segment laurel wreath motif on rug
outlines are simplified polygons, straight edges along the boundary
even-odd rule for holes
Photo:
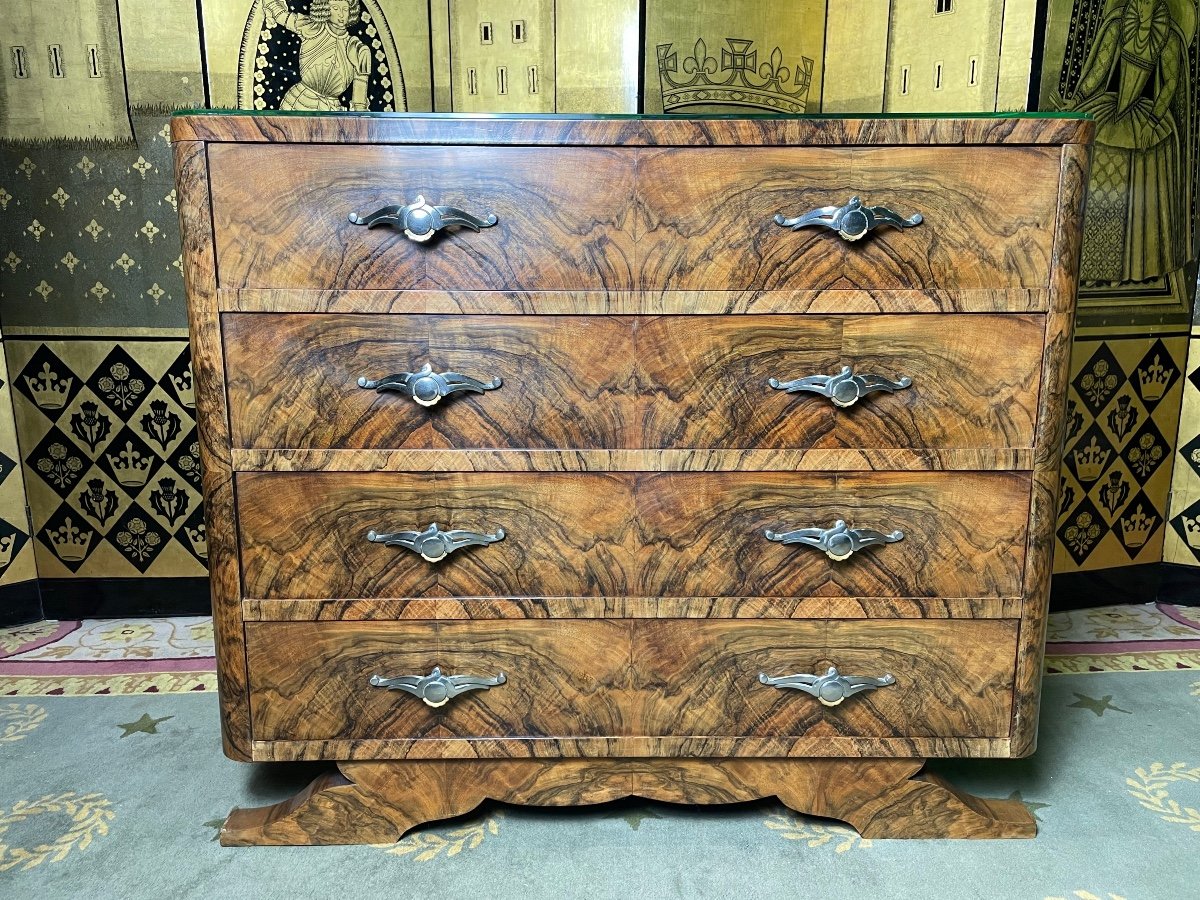
[[[30,801],[17,801],[10,810],[0,809],[0,873],[18,867],[25,871],[46,862],[60,862],[74,849],[85,850],[97,836],[108,835],[109,823],[116,817],[111,802],[99,793],[80,794],[70,791]],[[70,821],[69,829],[52,841],[28,848],[8,845],[5,841],[5,836],[12,826],[23,822],[32,817],[46,814],[66,815]]]
[[[1182,782],[1200,783],[1200,766],[1190,768],[1186,763],[1177,762],[1168,767],[1160,762],[1154,762],[1149,769],[1137,768],[1133,777],[1126,780],[1130,794],[1136,798],[1142,806],[1159,815],[1164,821],[1188,825],[1191,830],[1200,832],[1200,810],[1193,807],[1182,807],[1178,801],[1171,798],[1166,786],[1173,783]]]
[[[31,704],[22,705],[13,703],[0,707],[0,743],[14,742],[22,739],[37,728],[46,718],[46,710],[42,707]]]
[[[409,856],[417,862],[427,862],[442,857],[446,858],[453,857],[464,851],[478,849],[489,836],[499,836],[499,821],[504,815],[499,812],[495,812],[481,820],[441,832],[430,830],[410,835],[393,845],[382,845],[390,855]]]
[[[810,848],[832,846],[836,854],[841,854],[855,848],[871,848],[872,840],[862,838],[852,827],[838,825],[823,825],[785,814],[772,814],[762,823],[769,829],[773,830],[781,837],[788,840],[805,841]]]

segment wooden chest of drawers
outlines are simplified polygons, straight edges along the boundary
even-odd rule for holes
[[[233,813],[221,837],[227,844],[389,841],[417,823],[469,810],[486,798],[533,804],[593,803],[631,794],[687,802],[725,802],[775,795],[797,810],[845,819],[870,836],[1027,836],[1034,822],[1018,802],[974,799],[920,770],[927,756],[1020,757],[1034,751],[1068,356],[1091,122],[1069,117],[926,119],[690,119],[213,115],[178,116],[173,123],[204,478],[225,752],[237,760],[332,760],[341,768],[283,805]]]

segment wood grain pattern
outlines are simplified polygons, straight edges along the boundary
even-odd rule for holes
[[[1029,514],[1030,521],[1028,563],[1024,582],[1025,606],[1022,617],[1012,731],[1015,756],[1026,756],[1035,751],[1046,629],[1058,507],[1061,461],[1065,432],[1065,405],[1075,316],[1083,217],[1090,161],[1090,148],[1076,145],[1062,147],[1059,209],[1054,235],[1054,265],[1051,283],[1051,309],[1048,318],[1041,378],[1043,385],[1036,438],[1035,465]]]
[[[240,473],[236,481],[245,596],[251,598],[352,598],[442,596],[692,596],[1011,597],[1020,587],[1024,564],[1029,477],[1018,473],[875,473],[834,475],[798,473],[545,473],[535,476],[504,473]],[[903,542],[868,549],[837,565],[816,549],[768,542],[763,531],[832,525],[840,517],[855,526],[906,532]],[[435,566],[406,550],[366,541],[366,533],[424,527],[430,523],[476,531],[507,530],[504,541],[458,552]]]
[[[865,838],[1029,838],[1036,833],[1035,820],[1018,800],[978,798],[960,791],[939,776],[920,773],[925,760],[653,760],[621,758],[600,760],[340,763],[340,773],[325,774],[294,798],[266,808],[233,810],[220,834],[223,846],[391,843],[421,823],[466,814],[488,799],[533,806],[573,806],[603,803],[631,795],[674,803],[719,804],[775,797],[797,812],[846,821]]]
[[[518,286],[551,290],[633,288],[631,216],[634,160],[626,154],[606,149],[571,149],[342,146],[338,147],[217,145],[211,149],[216,244],[221,284],[234,287],[309,288],[501,289]],[[388,227],[370,229],[347,222],[348,214],[367,215],[386,205],[412,203],[419,194],[430,204],[456,206],[478,215],[496,214],[499,223],[476,234],[465,228],[450,229],[423,245]]]
[[[869,618],[919,619],[928,618],[1015,619],[1021,615],[1022,598],[988,598],[714,597],[625,597],[465,598],[424,597],[376,599],[244,600],[241,613],[246,621],[387,621],[404,620],[637,618],[706,619],[846,619]]]
[[[1016,626],[1009,620],[734,622],[722,620],[523,620],[506,622],[334,623],[252,623],[246,629],[255,740],[310,740],[414,738],[649,736],[1004,737],[1009,729]],[[895,675],[896,684],[852,697],[836,707],[826,707],[806,694],[760,684],[758,674],[823,673],[834,664],[846,675]],[[505,684],[459,696],[436,710],[410,695],[369,686],[370,676],[426,675],[437,665],[447,674],[507,675]]]
[[[322,741],[269,741],[253,743],[254,762],[283,762],[329,760],[533,759],[557,759],[617,757],[738,758],[819,758],[838,757],[885,758],[1009,758],[1011,742],[1006,738],[913,737],[909,738],[831,737],[822,733],[816,736],[728,737],[655,737],[495,738],[341,739]]]
[[[452,623],[259,623],[247,625],[247,652],[251,681],[251,705],[256,740],[313,740],[344,738],[437,737],[603,735],[624,733],[623,691],[630,665],[629,623],[622,620],[526,622],[507,622],[501,629],[488,622]],[[428,675],[438,665],[446,675],[465,674],[492,677],[505,672],[507,682],[491,689],[464,694],[435,709],[407,693],[370,686],[370,676]]]
[[[1029,470],[1032,465],[1032,448],[968,448],[914,449],[910,448],[682,450],[463,450],[459,449],[401,450],[232,449],[234,469],[249,471],[400,471],[459,472],[482,471],[546,472],[759,471],[948,471]]]
[[[241,592],[225,386],[225,369],[216,304],[216,284],[206,147],[201,143],[176,142],[174,152],[178,206],[182,236],[182,270],[187,294],[205,514],[224,753],[232,759],[249,760],[250,723],[240,603]]]
[[[223,323],[233,446],[237,447],[454,449],[827,448],[1031,447],[1039,381],[1028,376],[1040,357],[1044,324],[1041,315],[675,317],[415,316],[226,314]],[[361,389],[356,380],[416,371],[424,364],[487,381],[501,377],[503,386],[485,394],[459,393],[428,409],[399,394]],[[869,395],[846,410],[815,394],[790,395],[770,388],[768,381],[837,373],[843,365],[889,378],[912,377],[910,389]],[[264,352],[263,334],[271,335],[270,352]]]
[[[990,115],[947,117],[804,117],[711,118],[608,116],[601,118],[564,115],[545,117],[491,115],[477,118],[426,113],[373,114],[369,116],[337,114],[296,116],[218,112],[173,116],[172,140],[271,143],[382,143],[528,145],[660,145],[664,146],[775,145],[829,145],[1032,144],[1091,143],[1096,127],[1090,119],[1071,115]]]
[[[926,313],[1018,313],[1041,312],[1047,308],[1047,291],[1043,288],[1005,288],[962,290],[912,289],[875,290],[863,289],[808,290],[791,289],[759,290],[728,289],[700,291],[629,290],[625,291],[490,291],[236,289],[218,290],[220,310],[234,312],[350,313],[394,313],[428,315],[480,314],[487,315],[701,315]]]
[[[639,286],[672,290],[720,289],[728,285],[765,290],[784,288],[978,288],[1043,287],[1048,277],[1058,178],[1059,148],[793,148],[737,148],[642,151],[638,152],[636,249]],[[784,229],[773,222],[774,215],[795,216],[826,205],[840,206],[857,194],[865,204],[882,204],[905,216],[922,213],[924,224],[908,229],[879,228],[859,241],[848,242],[827,228]]]

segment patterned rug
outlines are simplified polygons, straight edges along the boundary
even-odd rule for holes
[[[632,800],[585,809],[537,810],[488,804],[462,819],[426,826],[393,845],[341,848],[221,848],[214,840],[229,808],[275,802],[293,794],[320,770],[306,765],[240,765],[220,754],[209,619],[196,618],[41,623],[0,632],[0,896],[99,900],[183,897],[305,898],[344,895],[360,898],[646,898],[986,898],[992,900],[1178,900],[1195,897],[1200,838],[1200,610],[1159,605],[1086,610],[1053,616],[1038,753],[1026,760],[939,761],[935,769],[980,796],[1019,798],[1039,820],[1039,837],[1031,841],[866,841],[838,823],[793,815],[773,801],[699,809]]]

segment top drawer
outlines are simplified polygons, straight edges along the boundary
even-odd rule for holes
[[[632,219],[634,160],[628,152],[598,148],[569,148],[214,144],[209,148],[216,249],[220,284],[225,287],[340,289],[454,289],[629,290],[633,285]],[[385,206],[411,204],[420,195],[431,205],[455,206],[480,217],[495,214],[498,223],[476,234],[466,228],[448,228],[426,242],[414,242],[390,227],[367,228],[349,221],[350,214],[366,217]]]
[[[212,144],[209,150],[218,271],[225,288],[517,291],[600,291],[927,290],[1044,289],[1048,282],[1057,199],[1061,149],[1037,146],[642,148]],[[348,218],[414,202],[419,195],[429,204],[457,207],[482,218],[494,213],[497,223],[478,232],[451,226],[425,242],[410,240],[399,228],[358,226]],[[921,214],[922,224],[904,230],[883,224],[852,242],[818,224],[795,230],[776,224],[776,214],[789,219],[822,207],[845,205],[852,196],[905,217]]]

